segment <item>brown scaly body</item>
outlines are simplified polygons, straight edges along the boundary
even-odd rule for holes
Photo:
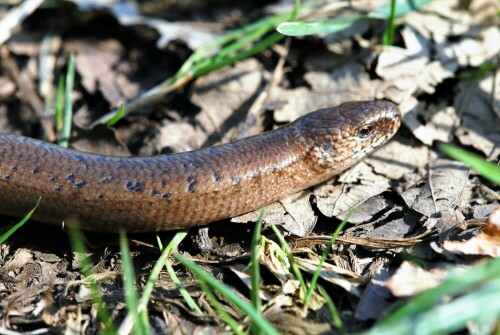
[[[81,153],[24,137],[0,133],[0,213],[13,216],[24,216],[42,196],[41,204],[32,218],[40,221],[59,224],[69,217],[76,217],[85,229],[104,231],[116,231],[123,229],[130,232],[168,230],[201,225],[249,212],[301,190],[326,180],[348,168],[393,136],[400,124],[400,113],[394,104],[383,101],[369,102],[353,102],[311,113],[277,130],[224,145],[174,155],[122,158]]]

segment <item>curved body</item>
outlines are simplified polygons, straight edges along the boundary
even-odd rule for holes
[[[288,125],[271,132],[223,145],[180,154],[146,157],[123,158],[82,153],[24,137],[0,133],[0,213],[13,216],[23,216],[34,207],[39,197],[43,198],[33,218],[39,221],[58,224],[70,217],[76,217],[85,229],[104,231],[116,231],[123,229],[130,232],[168,230],[200,225],[252,211],[286,196],[326,180],[357,162],[392,136],[399,126],[400,116],[396,106],[387,101],[349,103],[311,113]]]

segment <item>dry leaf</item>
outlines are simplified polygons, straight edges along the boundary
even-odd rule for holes
[[[428,161],[422,157],[428,157],[430,151],[427,146],[418,144],[415,140],[411,142],[402,135],[396,134],[395,138],[377,150],[364,160],[367,165],[371,166],[376,174],[384,176],[392,180],[397,180],[407,173],[414,171],[425,166]]]
[[[500,257],[500,207],[497,207],[489,216],[484,228],[475,236],[466,241],[452,241],[448,240],[443,242],[442,248],[448,252],[459,253],[469,255],[481,255],[493,257]]]
[[[459,124],[459,120],[455,112],[454,108],[450,107],[439,106],[431,105],[426,108],[427,106],[422,102],[414,109],[405,114],[402,122],[412,131],[413,135],[423,143],[431,147],[434,141],[450,142],[453,137],[453,132]],[[421,119],[426,119],[425,123],[420,122]]]
[[[472,146],[478,150],[482,151],[487,158],[494,160],[500,155],[500,133],[499,129],[500,107],[500,75],[494,75],[492,74],[478,82],[474,82],[464,81],[458,85],[458,91],[455,97],[454,105],[458,115],[461,115],[461,127],[457,129],[455,134],[462,144]]]
[[[446,270],[437,268],[432,270],[426,270],[413,263],[406,261],[404,261],[396,272],[389,279],[385,281],[385,286],[390,289],[392,294],[397,297],[403,298],[410,297],[434,287],[440,284],[445,279],[448,274]]]
[[[266,224],[273,224],[297,236],[303,237],[309,234],[314,229],[317,219],[317,217],[311,207],[310,200],[311,193],[307,191],[302,191],[264,207],[264,214],[263,219]],[[250,222],[255,222],[258,220],[260,209],[252,212],[235,217],[230,220],[233,222],[243,223]]]
[[[263,76],[263,71],[261,65],[254,59],[251,58],[240,62],[231,67],[226,67],[199,78],[194,83],[191,95],[192,102],[202,108],[201,112],[197,114],[193,121],[197,126],[201,127],[206,134],[206,138],[203,143],[203,146],[209,146],[221,141],[226,142],[233,140],[236,132],[236,126],[245,119],[245,114],[248,109],[262,82]]]
[[[373,172],[372,168],[368,166],[365,162],[361,162],[352,168],[341,174],[338,181],[343,185],[335,186],[334,190],[330,187],[320,186],[314,192],[317,197],[317,206],[324,215],[330,217],[334,216],[341,219],[343,213],[347,212],[354,206],[371,197],[379,194],[389,189],[390,187],[388,179]]]
[[[335,266],[325,262],[322,267],[320,271],[320,278],[340,287],[357,297],[361,297],[361,293],[358,287],[361,280],[357,280],[357,282],[352,281],[348,280],[338,273],[339,268]],[[316,271],[319,264],[319,259],[310,259],[294,258],[301,269],[302,270],[312,274]],[[351,274],[356,278],[360,277],[352,273]],[[346,272],[343,269],[342,272]]]
[[[117,40],[111,39],[99,41],[95,40],[77,40],[66,42],[65,49],[75,52],[75,67],[82,80],[81,82],[87,92],[92,93],[99,91],[112,107],[116,107],[133,98],[139,93],[139,86],[129,81],[125,75],[120,71],[119,67],[124,51],[123,47]]]
[[[342,66],[332,71],[332,73],[316,72],[309,72],[304,75],[306,79],[311,86],[311,89],[301,87],[291,90],[277,89],[272,94],[272,98],[278,100],[282,100],[286,103],[282,107],[275,111],[274,115],[276,122],[289,122],[318,109],[336,106],[344,102],[351,100],[373,100],[375,93],[376,81],[370,80],[369,76],[365,69],[360,65],[354,62],[347,62]]]
[[[445,159],[439,159],[433,162],[425,182],[422,186],[414,186],[401,194],[407,206],[420,213],[429,217],[439,212],[455,208],[461,199],[462,193],[467,183],[469,170],[463,163],[458,162]]]
[[[355,315],[356,319],[361,320],[369,320],[378,319],[389,306],[392,303],[388,300],[391,298],[391,293],[382,283],[389,278],[390,274],[388,267],[389,260],[387,259],[380,263],[376,273],[363,293],[359,303],[356,308]]]

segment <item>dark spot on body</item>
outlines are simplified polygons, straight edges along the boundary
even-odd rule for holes
[[[41,168],[39,167],[34,167],[31,171],[33,174],[37,174],[41,172]]]
[[[4,180],[9,181],[11,179],[11,175],[4,175],[3,178]]]
[[[96,199],[101,200],[105,199],[104,198],[104,194],[97,194]]]
[[[17,170],[17,165],[13,165],[15,166],[10,166],[10,168],[9,169],[14,172],[18,171]]]
[[[161,195],[162,200],[163,199],[169,199],[171,195],[169,195],[171,194],[167,192]]]
[[[151,189],[149,193],[150,193],[151,196],[159,196],[160,194],[157,190],[153,189]]]
[[[231,176],[231,181],[234,183],[239,183],[240,179],[238,176]]]
[[[166,187],[168,184],[168,180],[164,179],[162,179],[161,183],[162,187]]]
[[[112,176],[108,176],[103,178],[102,178],[100,182],[102,183],[100,184],[107,184],[113,180],[113,177]]]
[[[251,178],[256,178],[254,179],[261,177],[261,171],[259,170],[253,170],[251,173]]]
[[[331,143],[329,142],[323,142],[322,146],[325,151],[332,151],[333,147]]]
[[[58,192],[62,191],[62,186],[58,185],[57,185],[55,186],[54,187],[54,191]]]
[[[71,173],[67,175],[66,178],[68,181],[73,181],[75,179],[75,175],[72,173]]]
[[[197,182],[194,176],[195,175],[189,175],[188,178],[188,192],[191,193],[196,193],[196,186]]]
[[[195,169],[197,169],[201,167],[201,164],[198,162],[190,162],[190,166]]]
[[[196,193],[196,189],[195,189],[197,182],[198,181],[194,180],[188,185],[188,189],[189,193]]]
[[[86,184],[87,183],[83,180],[80,180],[72,183],[70,183],[73,187],[77,188],[81,188],[85,186]]]
[[[133,192],[141,192],[143,191],[143,187],[140,182],[136,181],[128,181],[125,186],[128,191]]]
[[[75,159],[80,162],[83,163],[85,162],[85,158],[82,155],[78,154],[74,154]]]
[[[89,168],[89,164],[88,166],[87,161],[83,155],[78,154],[74,154],[75,159],[80,163],[82,163],[85,167],[87,169]]]
[[[217,171],[213,171],[213,178],[216,183],[220,183],[222,180],[222,178],[219,172]]]
[[[47,178],[47,180],[51,182],[55,182],[56,181],[56,177],[52,175],[48,175]]]

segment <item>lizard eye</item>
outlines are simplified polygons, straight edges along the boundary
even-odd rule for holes
[[[361,138],[367,138],[371,136],[373,131],[373,130],[372,126],[368,125],[363,127],[358,131],[358,136]]]

